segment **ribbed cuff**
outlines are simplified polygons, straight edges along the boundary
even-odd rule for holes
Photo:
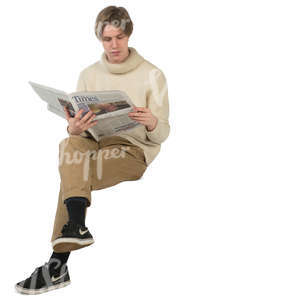
[[[69,198],[68,198],[64,200],[64,204],[66,204],[66,205],[71,201],[78,201],[86,205],[87,207],[88,203],[88,199],[84,197],[71,197]]]

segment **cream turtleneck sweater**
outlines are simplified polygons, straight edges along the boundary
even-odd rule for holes
[[[77,85],[77,91],[91,91],[114,90],[121,90],[125,91],[137,107],[145,107],[150,108],[151,112],[157,117],[158,121],[154,130],[148,131],[145,126],[139,126],[130,130],[116,135],[127,139],[144,150],[147,166],[151,163],[159,152],[161,143],[167,139],[170,131],[170,127],[168,119],[169,115],[169,107],[167,86],[166,79],[162,71],[145,59],[133,48],[129,47],[129,55],[124,62],[117,64],[109,63],[104,51],[100,60],[84,69],[80,74]]]

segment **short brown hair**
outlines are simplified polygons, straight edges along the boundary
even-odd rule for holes
[[[131,34],[133,30],[133,23],[127,11],[124,7],[109,6],[100,11],[96,19],[95,26],[95,33],[98,39],[101,40],[103,32],[105,26],[109,24],[114,26],[116,27],[120,27],[124,33],[125,34],[129,37]]]

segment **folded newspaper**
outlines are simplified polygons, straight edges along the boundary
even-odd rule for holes
[[[142,125],[138,122],[133,120],[128,116],[128,112],[134,111],[133,110],[134,105],[126,93],[120,90],[119,90],[84,92],[77,92],[69,94],[59,90],[38,84],[33,82],[29,82],[35,92],[39,95],[41,99],[48,103],[47,108],[50,111],[65,119],[66,117],[64,110],[65,105],[67,107],[72,118],[81,109],[83,109],[82,117],[91,110],[96,116],[93,121],[98,120],[97,124],[87,130],[97,142],[101,139],[101,137],[113,135]]]

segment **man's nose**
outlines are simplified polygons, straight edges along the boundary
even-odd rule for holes
[[[112,39],[112,46],[113,48],[117,48],[117,40],[116,39]]]

